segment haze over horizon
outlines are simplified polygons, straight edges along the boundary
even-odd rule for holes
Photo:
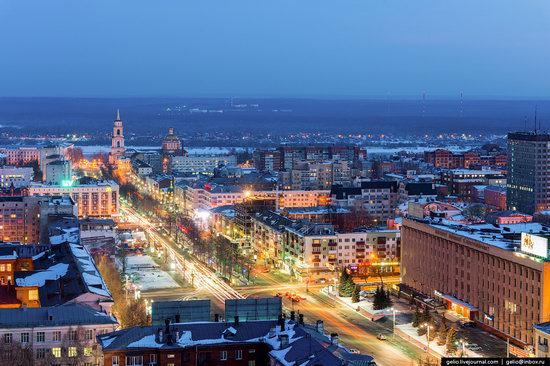
[[[220,96],[265,97],[364,98],[420,98],[424,92],[428,98],[459,98],[462,91],[465,99],[540,99],[550,96],[550,75],[548,63],[550,56],[550,3],[537,1],[528,4],[509,1],[414,2],[376,3],[350,1],[345,4],[322,1],[305,0],[298,3],[289,0],[267,3],[239,0],[228,2],[216,0],[196,4],[173,0],[160,2],[99,0],[92,3],[71,2],[64,0],[15,2],[0,0],[0,32],[10,35],[3,40],[4,55],[0,59],[2,74],[0,97],[216,97]]]

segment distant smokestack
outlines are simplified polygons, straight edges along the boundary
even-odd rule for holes
[[[290,315],[290,319],[291,321],[295,321],[295,311],[291,311]]]
[[[219,322],[219,314],[215,313],[217,314],[214,314],[214,322]]]
[[[240,325],[239,320],[239,316],[235,316],[234,319],[234,324],[235,326],[239,326]]]
[[[165,321],[165,332],[167,336],[170,332],[170,322],[171,322],[170,318],[166,318]]]
[[[180,323],[180,316],[181,315],[177,314],[175,316],[175,323]]]
[[[303,326],[304,324],[304,316],[303,314],[299,314],[299,319],[298,323]]]

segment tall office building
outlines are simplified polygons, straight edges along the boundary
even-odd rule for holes
[[[507,192],[507,208],[529,214],[538,211],[550,209],[550,134],[533,132],[515,132],[508,134],[508,169]]]

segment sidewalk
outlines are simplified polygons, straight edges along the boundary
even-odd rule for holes
[[[414,328],[411,323],[406,324],[396,325],[395,334],[400,337],[404,340],[410,343],[427,352],[428,345],[427,336],[425,335],[419,336],[417,332],[417,328]],[[446,350],[446,345],[441,346],[437,344],[437,340],[433,339],[435,340],[429,342],[430,354],[438,358],[447,357]],[[483,356],[475,352],[465,349],[465,357],[472,357],[479,358]],[[462,350],[460,345],[458,345],[458,352],[459,354]]]
[[[341,298],[336,294],[329,291],[328,292],[328,288],[323,288],[320,292],[337,301],[341,304],[344,305],[357,312],[366,318],[372,321],[376,321],[381,319],[387,315],[391,315],[393,313],[382,310],[377,311],[371,309],[360,302],[356,303],[351,303],[351,298]]]

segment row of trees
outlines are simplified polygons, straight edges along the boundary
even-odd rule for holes
[[[374,310],[380,310],[388,308],[392,306],[393,304],[392,299],[391,301],[389,290],[385,291],[383,286],[377,288],[374,296],[373,305]]]
[[[100,256],[96,261],[98,268],[110,291],[113,297],[114,303],[112,310],[120,324],[122,328],[126,328],[136,326],[148,325],[149,321],[146,310],[146,305],[144,300],[140,298],[136,299],[132,296],[128,296],[128,290],[124,289],[121,277],[113,261],[108,256]]]
[[[352,276],[348,273],[347,269],[343,269],[340,276],[339,287],[339,297],[351,297],[352,303],[356,303],[360,301],[360,287],[355,284]],[[373,305],[374,310],[380,310],[385,309],[393,305],[390,295],[389,290],[385,290],[383,286],[377,288],[374,296]]]
[[[457,332],[455,328],[446,324],[445,318],[444,317],[436,328],[436,322],[432,317],[428,308],[426,306],[421,314],[417,306],[412,319],[412,326],[417,328],[417,332],[420,336],[424,335],[428,336],[428,326],[430,329],[428,341],[433,341],[437,339],[437,344],[441,346],[446,346],[446,350],[448,354],[454,354],[457,350]]]

